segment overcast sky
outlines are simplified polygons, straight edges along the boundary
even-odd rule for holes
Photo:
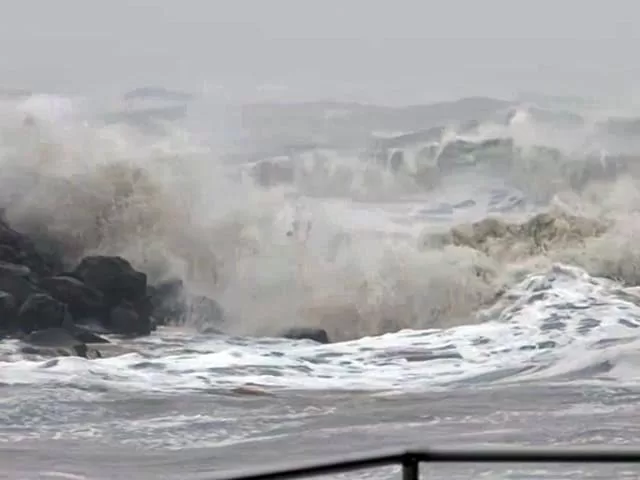
[[[510,96],[518,90],[539,90],[559,94],[602,93],[627,95],[634,91],[640,75],[640,3],[632,1],[570,0],[479,0],[437,2],[429,0],[103,0],[25,0],[5,3],[0,18],[0,66],[3,86],[55,91],[101,91],[151,84],[190,89],[222,85],[237,98],[248,98],[259,93],[288,98],[319,98],[366,99],[392,103],[477,94]]]

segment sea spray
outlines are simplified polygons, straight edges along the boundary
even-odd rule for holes
[[[69,111],[67,101],[64,115],[57,119],[31,111],[35,124],[22,124],[25,104],[3,116],[2,205],[12,226],[48,238],[71,264],[89,253],[122,255],[155,280],[181,278],[192,292],[211,296],[221,303],[230,320],[225,328],[236,334],[274,334],[292,325],[325,328],[336,341],[412,328],[442,327],[475,322],[473,312],[493,301],[514,282],[556,261],[573,261],[594,273],[635,283],[633,222],[637,193],[633,158],[594,156],[591,146],[606,140],[572,126],[564,141],[548,128],[549,119],[518,113],[508,123],[492,121],[446,127],[432,150],[433,139],[418,149],[398,141],[393,149],[404,151],[404,164],[372,163],[370,144],[342,156],[339,148],[293,154],[295,174],[286,181],[264,186],[257,177],[237,174],[245,166],[223,161],[224,155],[174,124],[163,123],[163,135],[137,130],[134,125],[102,122],[88,110]],[[453,192],[459,199],[448,203],[445,216],[391,213],[405,202],[444,203]],[[470,216],[476,214],[485,231],[465,233]],[[487,209],[501,204],[497,220],[481,220]],[[353,215],[354,199],[367,211],[367,216]],[[512,203],[508,191],[521,195]]]

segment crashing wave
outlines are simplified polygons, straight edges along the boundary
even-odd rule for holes
[[[603,221],[572,215],[562,211],[557,210],[538,214],[523,222],[515,223],[491,217],[469,224],[455,227],[445,234],[423,237],[422,242],[423,248],[439,244],[468,247],[479,251],[495,259],[513,262],[525,258],[564,248],[583,246],[588,239],[603,235],[611,223]]]
[[[191,290],[217,298],[228,314],[230,333],[269,334],[290,326],[324,327],[334,339],[341,340],[411,328],[443,327],[471,322],[474,311],[490,303],[515,280],[557,260],[582,266],[590,273],[637,283],[633,217],[640,204],[636,180],[638,163],[633,155],[607,154],[595,147],[608,146],[591,129],[568,141],[546,128],[558,120],[502,101],[468,102],[425,108],[389,109],[349,105],[350,112],[327,120],[341,135],[282,144],[266,158],[260,158],[261,141],[247,147],[247,158],[258,161],[243,164],[241,154],[229,162],[170,122],[163,136],[148,136],[117,117],[111,125],[69,117],[24,126],[15,112],[3,116],[0,201],[11,226],[44,239],[71,264],[88,254],[122,255],[155,280],[180,277]],[[492,202],[473,197],[470,187],[483,182],[500,183],[518,191],[522,201],[508,211],[526,218],[514,220],[506,215],[462,224],[450,212],[439,216],[436,226],[429,224],[418,248],[411,229],[397,226],[417,221],[417,216],[393,213],[408,197],[419,204],[448,198],[452,184],[468,197],[450,201],[451,205],[471,205],[485,217]],[[301,115],[312,123],[322,109],[318,105],[245,108],[247,130],[287,128],[280,120]],[[336,204],[353,210],[352,200],[362,200],[369,216],[380,210],[380,227],[369,228],[359,216],[343,222]],[[373,130],[413,132],[382,139],[373,137]],[[304,234],[290,234],[293,225],[312,225]]]

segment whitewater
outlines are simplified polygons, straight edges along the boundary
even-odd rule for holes
[[[100,359],[38,357],[21,353],[17,340],[0,341],[0,477],[5,478],[210,478],[235,469],[406,445],[632,445],[640,440],[634,418],[640,396],[637,369],[640,358],[640,173],[637,113],[616,106],[556,98],[469,98],[439,104],[391,107],[335,102],[220,105],[205,96],[145,87],[115,98],[75,98],[41,94],[5,94],[0,103],[0,206],[12,227],[36,237],[45,236],[70,264],[89,254],[122,255],[155,282],[179,277],[191,292],[215,299],[225,312],[222,322],[196,316],[136,340],[113,338]],[[508,478],[637,478],[637,471],[621,467],[578,468],[448,467],[424,469],[436,478],[468,478],[480,474]],[[331,343],[281,338],[280,333],[290,327],[324,328]],[[395,478],[397,470],[382,469],[349,477]]]

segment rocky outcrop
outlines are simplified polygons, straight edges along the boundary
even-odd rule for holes
[[[23,352],[35,354],[76,355],[91,358],[99,355],[87,345],[109,343],[102,335],[112,334],[132,337],[148,335],[159,325],[185,322],[193,316],[219,323],[223,317],[222,310],[216,301],[206,297],[189,295],[180,280],[169,281],[153,286],[148,284],[147,274],[136,270],[124,257],[96,255],[84,257],[72,270],[63,268],[64,262],[50,253],[46,253],[27,236],[11,228],[4,220],[0,219],[0,337],[17,338],[24,344]]]
[[[0,215],[0,338],[19,340],[22,354],[41,356],[78,356],[91,359],[102,357],[100,350],[109,350],[109,335],[136,337],[150,335],[158,326],[189,323],[204,332],[220,332],[226,316],[219,304],[213,299],[189,292],[180,279],[169,279],[150,286],[146,273],[138,271],[127,259],[117,256],[93,255],[84,257],[72,268],[51,252],[56,250],[42,247],[46,242],[35,243],[29,236],[12,229]],[[328,332],[320,328],[290,328],[279,335],[286,338],[311,340],[320,343],[330,343]]]

